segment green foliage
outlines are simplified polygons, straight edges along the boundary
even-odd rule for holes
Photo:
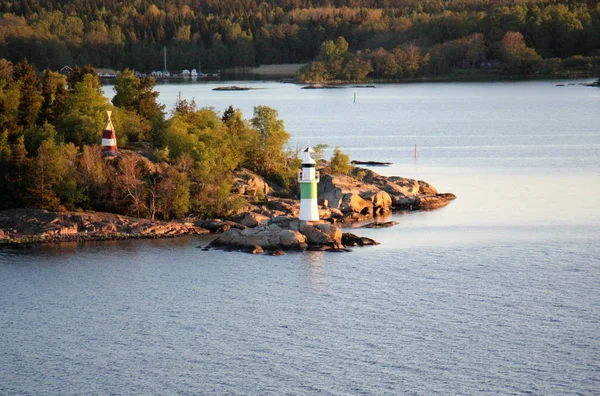
[[[340,148],[337,145],[335,148],[328,167],[329,173],[334,174],[339,174],[348,175],[353,167],[351,163],[348,155],[342,152]]]
[[[111,118],[116,131],[118,131],[117,138],[119,147],[124,147],[131,143],[150,141],[152,137],[152,127],[149,121],[138,114],[137,112],[116,107],[113,111]]]
[[[359,180],[363,180],[365,178],[366,174],[367,173],[363,170],[359,170],[361,171],[356,172],[355,178]]]
[[[254,108],[254,116],[251,121],[252,125],[258,131],[258,139],[257,146],[253,148],[251,163],[255,166],[255,170],[261,174],[266,175],[277,175],[285,164],[284,148],[291,136],[285,131],[283,121],[278,119],[278,111],[267,106],[258,106]]]
[[[40,126],[34,126],[29,129],[25,133],[25,142],[28,152],[37,152],[41,144],[46,140],[50,140],[57,141],[57,132],[55,127],[51,124],[45,121],[44,124]]]
[[[318,162],[324,159],[324,152],[329,146],[326,144],[318,144],[312,147],[314,152],[311,157],[317,162]]]
[[[78,189],[74,176],[77,150],[73,144],[58,144],[52,139],[47,139],[42,142],[38,150],[37,156],[33,158],[30,188],[29,191],[31,204],[36,207],[52,210],[56,210],[60,208],[62,204],[72,209],[81,199],[81,195]]]
[[[148,77],[138,78],[131,69],[125,69],[117,75],[114,89],[116,93],[112,101],[114,105],[129,111],[134,112],[154,125],[164,120],[164,110],[165,106],[157,103],[158,92],[154,91],[155,79]]]
[[[5,129],[9,131],[11,136],[12,137],[22,132],[22,127],[18,128],[19,106],[21,99],[20,83],[13,80],[0,80],[0,129]]]
[[[18,108],[18,124],[25,129],[35,124],[38,118],[38,115],[42,106],[43,99],[41,89],[41,85],[36,72],[32,65],[25,59],[14,66],[14,78],[20,85],[20,100]]]
[[[100,146],[84,146],[78,160],[77,166],[76,181],[81,187],[83,196],[82,203],[88,208],[95,207],[99,209],[114,209],[109,202],[112,184],[109,184],[110,174],[104,161],[101,156],[101,150]]]
[[[62,135],[65,142],[71,142],[78,146],[97,144],[101,141],[101,135],[106,119],[106,111],[111,108],[106,99],[98,89],[98,85],[97,78],[90,74],[86,74],[81,82],[76,83],[73,90],[68,97],[65,104],[65,109],[58,119],[57,129]]]
[[[168,147],[169,146],[162,148],[158,148],[154,150],[154,161],[157,162],[167,162],[169,161],[169,157],[170,151]]]
[[[331,40],[325,41],[321,46],[320,54],[316,61],[305,66],[298,72],[298,78],[303,81],[314,82],[321,82],[329,80],[358,81],[363,81],[372,70],[370,61],[361,59],[355,55],[348,52],[349,44],[343,37],[338,37],[335,42]]]
[[[43,74],[41,82],[42,88],[43,103],[40,112],[41,113],[37,124],[47,122],[54,124],[57,120],[58,114],[62,113],[65,103],[67,95],[66,86],[67,82],[66,77],[47,68]]]
[[[0,208],[23,207],[39,207],[53,210],[82,208],[108,211],[152,218],[175,218],[190,213],[211,216],[232,214],[247,202],[231,193],[234,170],[243,164],[276,181],[283,187],[283,194],[293,195],[296,172],[300,165],[297,153],[286,148],[289,137],[276,111],[266,106],[257,107],[251,120],[244,119],[240,111],[230,106],[221,116],[212,108],[197,109],[195,103],[179,98],[173,117],[165,122],[162,106],[157,105],[153,80],[139,79],[128,69],[118,79],[112,119],[119,139],[120,155],[110,160],[101,157],[100,137],[106,121],[105,111],[112,108],[102,95],[97,76],[92,68],[78,69],[70,79],[70,90],[64,77],[46,69],[41,79],[31,73],[31,67],[24,62],[15,73],[10,62],[0,60],[0,105],[2,109],[0,147]],[[21,107],[23,95],[32,94],[24,86],[39,88],[39,111]],[[126,144],[136,142],[148,152],[152,142],[155,163],[141,155],[126,150]],[[23,117],[37,112],[37,117]]]
[[[0,135],[0,209],[5,209],[11,205],[11,194],[9,178],[10,174],[12,149],[8,141],[8,131],[4,130]]]
[[[59,1],[55,0],[22,0],[0,2],[0,54],[16,63],[27,57],[39,70],[49,67],[56,70],[67,64],[89,64],[121,70],[127,67],[144,72],[159,69],[163,45],[169,46],[169,67],[172,71],[195,67],[200,59],[204,69],[215,70],[230,66],[248,67],[258,64],[303,63],[315,60],[323,43],[328,43],[323,52],[323,57],[349,62],[339,74],[339,62],[310,64],[303,73],[314,81],[358,79],[367,59],[358,57],[359,62],[351,61],[342,53],[363,53],[381,48],[388,52],[413,45],[418,47],[421,56],[431,55],[434,47],[479,33],[485,35],[486,59],[500,59],[499,47],[503,36],[507,31],[522,32],[529,47],[545,58],[568,58],[575,55],[592,56],[599,50],[600,11],[597,1],[524,0],[516,1],[449,0],[400,1],[348,0],[243,1],[239,0],[170,2],[141,0],[123,5],[119,2],[91,2],[84,0]],[[438,58],[438,69],[420,68],[419,76],[445,69]],[[348,46],[337,46],[336,39],[345,37]],[[466,62],[444,73],[469,67]],[[384,77],[377,68],[374,64],[375,77]],[[340,75],[326,75],[331,69]],[[73,79],[70,88],[82,80]]]

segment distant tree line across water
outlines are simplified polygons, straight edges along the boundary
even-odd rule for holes
[[[354,79],[365,74],[372,77],[391,78],[446,75],[454,70],[495,67],[501,62],[500,72],[511,74],[552,74],[567,69],[585,72],[598,67],[600,52],[600,3],[596,1],[516,0],[499,1],[475,0],[309,0],[140,0],[125,4],[113,1],[59,0],[0,1],[0,54],[14,63],[26,58],[39,70],[49,67],[56,70],[65,65],[84,64],[121,70],[127,67],[144,72],[163,69],[162,46],[169,48],[168,65],[173,71],[188,68],[218,69],[230,66],[248,67],[263,64],[302,63],[317,60],[303,76],[315,79]]]

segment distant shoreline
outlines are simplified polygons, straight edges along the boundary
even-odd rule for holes
[[[208,74],[212,77],[194,80],[180,76],[164,77],[155,77],[158,83],[184,83],[188,82],[207,83],[218,81],[279,81],[288,83],[333,85],[348,84],[372,84],[376,83],[383,84],[454,82],[517,81],[544,80],[554,80],[592,78],[600,78],[600,70],[589,70],[583,71],[579,70],[569,71],[554,74],[520,75],[502,74],[496,69],[466,69],[456,70],[447,75],[414,77],[410,78],[392,79],[380,77],[368,78],[360,81],[346,80],[304,81],[296,79],[296,73],[308,63],[287,63],[285,64],[267,64],[254,67],[234,67],[221,69],[214,75]],[[106,79],[102,77],[103,85],[114,85],[114,78]]]

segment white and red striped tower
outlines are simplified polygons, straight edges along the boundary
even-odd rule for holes
[[[107,122],[105,127],[104,127],[102,139],[102,156],[112,156],[116,155],[117,151],[117,147],[116,132],[111,120],[112,111],[107,111]]]

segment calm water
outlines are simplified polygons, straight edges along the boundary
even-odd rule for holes
[[[600,189],[600,89],[577,86],[556,87],[557,82],[381,85],[375,89],[301,90],[295,85],[271,83],[235,83],[265,89],[242,92],[212,92],[214,84],[160,85],[161,100],[171,108],[178,92],[201,105],[223,110],[231,103],[250,117],[254,105],[265,104],[278,109],[295,146],[322,143],[340,147],[354,159],[391,161],[395,164],[379,172],[427,179],[442,191],[456,192],[458,199],[439,211],[391,215],[400,224],[390,229],[355,231],[383,242],[380,246],[356,249],[351,254],[292,253],[280,258],[196,249],[208,238],[62,245],[20,250],[0,250],[0,394],[249,394],[379,395],[384,394],[597,394],[600,387],[600,216],[598,208]],[[414,144],[418,144],[418,160],[413,159]]]

